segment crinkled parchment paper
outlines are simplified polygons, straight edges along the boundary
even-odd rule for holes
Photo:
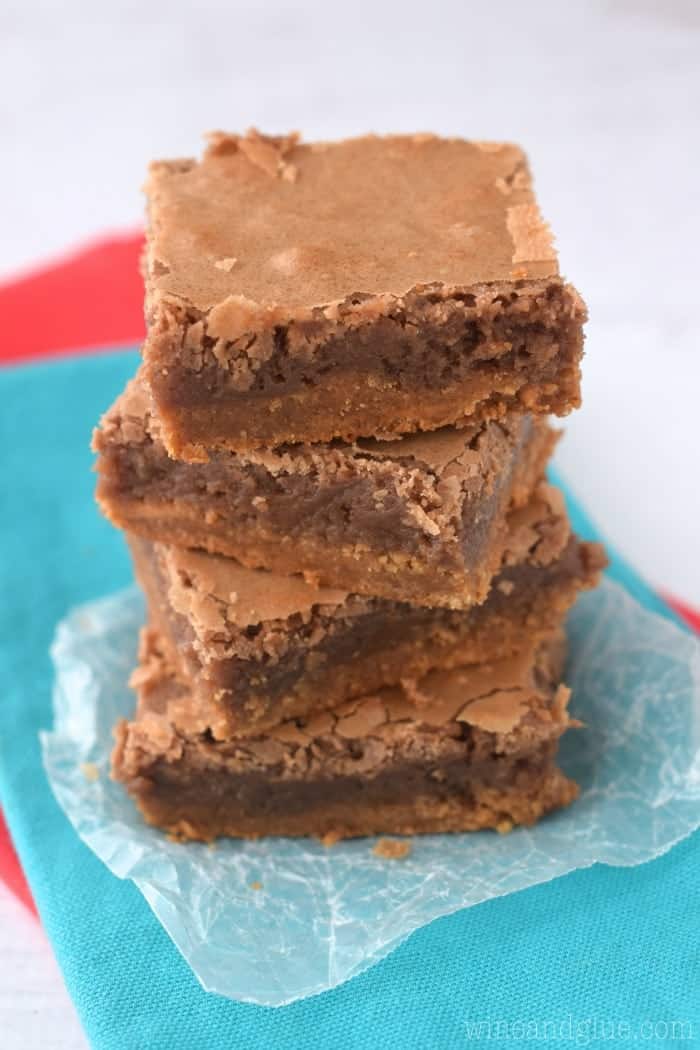
[[[416,929],[437,917],[601,861],[613,865],[634,865],[659,855],[700,825],[700,646],[690,635],[642,609],[616,584],[608,582],[580,600],[570,619],[572,711],[587,727],[566,735],[561,754],[562,767],[582,785],[580,801],[530,830],[416,838],[406,859],[390,860],[373,855],[373,840],[357,840],[326,848],[312,841],[268,840],[255,843],[223,841],[213,847],[177,844],[144,825],[122,787],[108,779],[113,723],[133,710],[134,698],[127,686],[143,616],[142,598],[133,590],[81,607],[59,624],[52,652],[56,670],[53,731],[42,734],[44,762],[55,795],[80,836],[118,877],[133,879],[205,988],[239,1000],[276,1006],[332,988],[376,963]]]

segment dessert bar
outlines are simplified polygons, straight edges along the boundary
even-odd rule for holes
[[[234,557],[251,568],[263,567],[279,573],[307,572],[320,585],[420,604],[463,607],[484,599],[502,560],[508,509],[526,504],[542,476],[556,437],[545,421],[531,416],[508,416],[501,421],[408,436],[388,443],[363,438],[352,444],[302,445],[249,453],[217,452],[205,463],[181,463],[170,458],[163,443],[160,421],[143,380],[136,378],[103,419],[93,441],[99,454],[97,498],[104,513],[116,525],[148,538]]]
[[[334,707],[346,699],[425,674],[431,669],[506,657],[559,630],[566,613],[580,591],[596,585],[604,560],[600,546],[571,539],[560,557],[545,567],[523,562],[501,571],[486,602],[467,611],[427,608],[318,587],[300,577],[286,577],[244,568],[230,559],[182,549],[129,536],[137,576],[147,598],[150,624],[157,630],[169,661],[189,687],[191,724],[219,739],[254,733],[282,721]]]
[[[203,460],[214,447],[239,450],[370,436],[386,437],[497,418],[512,409],[563,415],[580,404],[579,369],[585,308],[576,291],[561,278],[549,230],[539,214],[524,153],[514,145],[439,138],[435,135],[371,136],[332,143],[301,144],[297,136],[269,137],[252,131],[245,135],[213,133],[203,159],[154,162],[147,185],[149,224],[145,259],[147,335],[143,356],[168,451],[178,459]]]
[[[189,691],[170,669],[155,631],[144,632],[141,670],[137,673],[138,707],[135,720],[118,724],[112,774],[126,785],[147,821],[180,838],[210,840],[218,836],[311,835],[330,841],[353,836],[475,830],[485,828],[508,830],[515,824],[532,824],[545,813],[574,800],[578,788],[559,771],[555,760],[559,737],[572,723],[567,713],[568,690],[560,682],[563,645],[559,638],[505,660],[432,672],[416,683],[381,690],[305,720],[288,721],[259,737],[218,741],[188,723]]]

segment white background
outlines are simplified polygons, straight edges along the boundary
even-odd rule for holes
[[[0,201],[0,276],[10,276],[97,233],[139,225],[142,206],[139,190],[148,158],[197,153],[202,131],[214,128],[301,129],[306,137],[335,137],[371,130],[431,130],[480,138],[512,139],[526,145],[542,206],[558,237],[563,269],[590,305],[583,410],[566,422],[567,435],[558,455],[560,466],[608,538],[653,581],[700,607],[698,424],[700,357],[698,353],[698,257],[700,253],[700,4],[687,0],[413,2],[283,3],[100,2],[4,0],[0,12]],[[84,1046],[40,931],[0,892],[0,1015],[3,1050]]]

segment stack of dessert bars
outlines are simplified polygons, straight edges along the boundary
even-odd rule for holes
[[[559,738],[572,725],[562,676],[565,616],[580,591],[595,585],[605,561],[601,549],[572,536],[562,496],[544,478],[556,437],[545,417],[578,407],[584,307],[576,291],[560,277],[550,235],[538,212],[524,155],[516,146],[413,135],[313,144],[251,132],[242,136],[213,133],[202,159],[155,162],[148,181],[149,219],[145,259],[147,335],[140,369],[96,431],[99,504],[108,518],[125,531],[149,611],[133,682],[139,700],[134,718],[118,725],[112,771],[134,798],[146,820],[181,838],[208,840],[216,836],[315,835],[329,842],[348,836],[477,830],[527,824],[574,799],[578,789],[555,764]]]

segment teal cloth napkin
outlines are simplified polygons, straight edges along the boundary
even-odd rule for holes
[[[417,932],[377,966],[332,992],[277,1010],[235,1003],[203,992],[134,886],[113,877],[78,839],[51,795],[40,761],[38,730],[49,727],[52,672],[48,651],[56,622],[74,605],[121,588],[132,578],[122,537],[99,517],[94,505],[89,442],[92,427],[137,367],[135,352],[119,352],[0,372],[0,446],[2,453],[0,660],[4,715],[0,737],[0,799],[43,922],[92,1045],[103,1050],[210,1050],[318,1047],[425,1048],[546,1041],[548,1045],[601,1045],[634,1039],[652,1046],[700,1043],[700,833],[683,842],[662,858],[634,869],[597,867],[446,917]],[[657,596],[617,557],[609,571],[647,608],[672,616]],[[594,539],[595,529],[570,497],[569,506],[579,534]]]

